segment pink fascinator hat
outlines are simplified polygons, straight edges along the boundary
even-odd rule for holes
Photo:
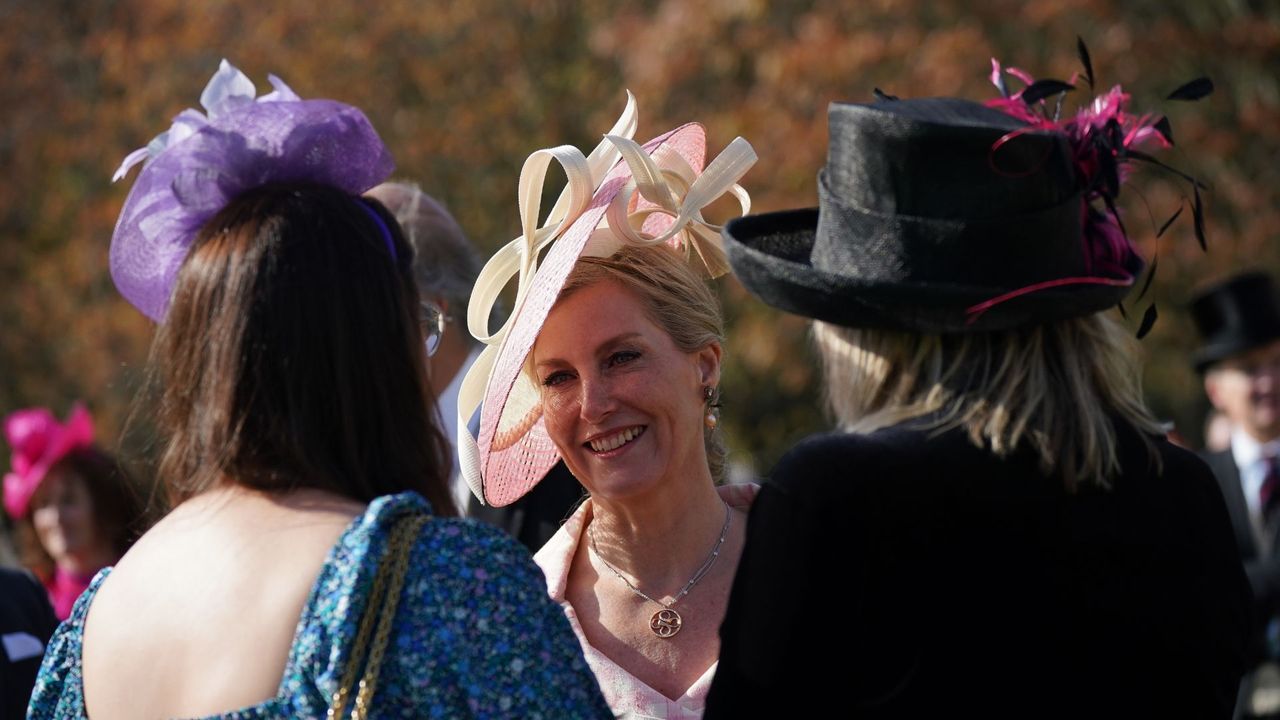
[[[268,76],[274,91],[256,98],[256,88],[245,74],[224,60],[200,96],[205,113],[189,108],[176,116],[170,129],[126,157],[112,179],[121,180],[135,164],[146,162],[126,200],[113,234],[110,252],[110,273],[120,293],[144,314],[160,323],[164,317],[177,273],[200,229],[220,210],[245,191],[274,182],[317,182],[357,196],[386,179],[394,169],[392,158],[362,110],[334,100],[303,100],[278,77]]]
[[[560,458],[544,427],[539,387],[524,371],[525,362],[563,285],[580,256],[607,257],[624,245],[667,245],[715,278],[729,270],[721,243],[719,227],[705,222],[701,212],[726,193],[738,199],[743,214],[750,211],[750,196],[736,183],[757,159],[748,142],[738,137],[708,165],[705,129],[697,123],[683,125],[641,145],[632,140],[638,118],[634,98],[628,93],[628,103],[621,117],[589,156],[568,145],[533,152],[522,167],[518,194],[523,234],[495,253],[478,277],[468,309],[468,329],[487,347],[465,377],[459,394],[458,441],[460,467],[474,494],[484,503],[504,507],[530,491]],[[545,221],[539,224],[540,205],[546,173],[553,160],[562,166],[569,182]],[[513,278],[517,281],[514,313],[500,329],[489,333],[488,318],[499,293]],[[476,409],[480,410],[478,436],[468,427]]]
[[[53,466],[73,451],[92,446],[94,435],[93,423],[88,412],[82,404],[77,403],[71,410],[65,424],[60,424],[54,414],[45,408],[33,408],[16,411],[4,420],[4,432],[11,449],[11,471],[4,476],[4,505],[7,512],[15,519],[24,517],[29,510],[30,500]]]

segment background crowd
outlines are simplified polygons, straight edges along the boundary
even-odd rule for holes
[[[995,56],[1044,76],[1067,79],[1077,68],[1076,35],[1089,43],[1101,88],[1121,83],[1147,108],[1187,79],[1208,74],[1219,89],[1173,126],[1180,147],[1168,159],[1208,181],[1208,254],[1200,252],[1187,225],[1178,222],[1159,243],[1159,273],[1151,291],[1163,319],[1144,342],[1147,394],[1152,407],[1196,443],[1206,407],[1185,358],[1195,348],[1194,329],[1183,310],[1195,288],[1246,264],[1280,269],[1280,250],[1271,240],[1280,214],[1280,81],[1271,69],[1280,64],[1280,10],[1265,2],[1054,0],[1046,2],[747,2],[570,2],[380,3],[376,13],[356,4],[335,3],[319,14],[308,3],[146,2],[0,3],[0,46],[12,61],[0,89],[0,275],[0,409],[45,405],[63,411],[80,398],[93,410],[102,437],[126,444],[129,458],[145,457],[149,420],[139,417],[134,435],[118,440],[130,401],[140,385],[151,326],[113,292],[102,258],[127,187],[109,182],[122,152],[148,140],[154,119],[172,117],[222,56],[365,109],[396,156],[399,177],[413,179],[447,206],[484,257],[519,232],[511,207],[520,160],[533,149],[563,143],[590,148],[621,109],[628,88],[641,100],[642,126],[655,130],[697,118],[714,138],[744,137],[757,149],[760,170],[746,180],[757,210],[812,204],[826,143],[825,105],[830,100],[869,100],[875,87],[900,96],[992,97],[988,60]],[[730,279],[718,284],[727,312],[725,429],[732,460],[762,475],[795,440],[823,426],[805,323],[754,302]],[[1186,191],[1169,178],[1144,172],[1141,194],[1126,198],[1130,230],[1148,258],[1156,251],[1155,230]]]

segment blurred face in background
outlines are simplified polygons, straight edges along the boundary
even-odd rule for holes
[[[63,567],[91,558],[99,549],[99,533],[95,522],[92,498],[84,478],[63,463],[52,468],[33,496],[30,517],[38,540],[56,565]]]
[[[1206,393],[1215,408],[1229,419],[1234,426],[1238,427],[1259,442],[1267,442],[1280,436],[1280,339],[1269,344],[1229,358],[1214,365],[1205,376]]]

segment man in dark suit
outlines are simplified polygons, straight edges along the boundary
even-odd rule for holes
[[[486,507],[475,498],[459,471],[456,453],[456,420],[459,390],[463,379],[483,348],[467,331],[466,322],[469,297],[482,265],[479,255],[451,214],[441,204],[410,183],[383,183],[367,193],[384,204],[398,220],[414,252],[413,273],[423,304],[423,321],[427,344],[430,381],[437,400],[444,432],[454,450],[451,491],[458,513],[499,526],[535,552],[554,534],[585,492],[561,461],[535,489],[514,504],[502,508]]]
[[[1205,389],[1211,403],[1232,425],[1230,448],[1203,456],[1216,475],[1226,501],[1240,553],[1255,595],[1259,631],[1254,642],[1255,663],[1275,660],[1280,654],[1280,626],[1276,619],[1280,606],[1280,476],[1277,459],[1280,454],[1280,306],[1272,279],[1264,273],[1244,273],[1207,289],[1196,297],[1190,310],[1205,342],[1195,357],[1196,368],[1203,376]],[[1280,701],[1270,708],[1257,704],[1248,686],[1242,694],[1244,709],[1267,717],[1280,716]],[[1265,678],[1274,673],[1265,670],[1246,686],[1275,684]]]
[[[38,670],[42,661],[45,647],[58,623],[45,590],[36,579],[26,572],[0,567],[0,720],[7,720],[25,717],[28,702]]]

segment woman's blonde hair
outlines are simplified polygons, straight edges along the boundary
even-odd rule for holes
[[[1042,471],[1060,476],[1070,490],[1083,483],[1104,486],[1120,471],[1113,421],[1128,422],[1145,435],[1165,432],[1142,402],[1140,372],[1134,340],[1123,326],[1105,313],[1008,331],[933,335],[890,330],[851,328],[814,321],[814,335],[824,366],[828,404],[843,429],[860,434],[924,416],[933,416],[925,427],[939,432],[961,427],[975,444],[1003,458],[1024,443],[1037,453]],[[1154,462],[1159,463],[1153,443],[1147,443]]]
[[[718,300],[707,282],[700,276],[683,256],[664,245],[645,247],[625,245],[608,257],[581,257],[557,297],[557,303],[578,291],[603,281],[613,280],[634,293],[640,299],[647,316],[669,335],[678,349],[686,353],[698,352],[712,343],[722,343],[724,336],[722,311]],[[723,480],[727,454],[722,435],[717,429],[704,427],[704,443],[711,476],[718,483]],[[707,404],[712,407],[719,404],[719,390],[717,386]]]

